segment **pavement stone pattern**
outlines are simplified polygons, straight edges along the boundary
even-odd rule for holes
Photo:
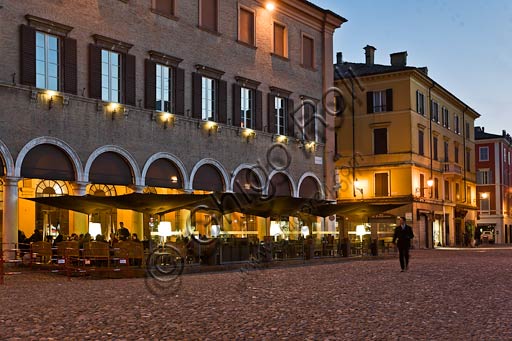
[[[73,277],[69,282],[65,276],[40,272],[32,272],[6,276],[5,285],[0,286],[0,340],[282,340],[512,340],[512,249],[479,248],[462,250],[411,250],[410,271],[401,273],[397,256],[369,260],[365,259],[323,264],[253,270],[249,267],[238,271],[184,275],[175,280],[171,289],[169,283],[143,278],[103,280]]]

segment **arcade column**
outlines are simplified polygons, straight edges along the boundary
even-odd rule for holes
[[[2,247],[4,259],[9,260],[15,258],[15,253],[7,250],[16,248],[18,241],[18,184],[19,178],[9,177],[4,178],[3,197],[4,205],[3,218]]]

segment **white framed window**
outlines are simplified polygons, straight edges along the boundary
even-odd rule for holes
[[[491,173],[489,169],[481,169],[477,171],[477,183],[480,184],[491,184]]]
[[[439,105],[436,101],[432,100],[431,103],[431,118],[433,122],[439,123]]]
[[[253,101],[254,103],[253,94],[253,90],[243,87],[241,89],[241,109],[240,107],[241,113],[241,122],[240,120],[241,127],[249,128],[253,128]]]
[[[416,93],[416,111],[420,114],[424,116],[425,114],[425,105],[424,94],[417,90]]]
[[[120,54],[113,51],[105,50],[103,49],[101,54],[102,68],[102,100],[108,102],[121,102],[120,93],[121,76],[120,67]]]
[[[172,68],[160,64],[156,64],[156,102],[155,109],[158,111],[167,112],[171,112],[172,108],[171,103],[171,98],[170,98],[172,82]]]
[[[216,83],[214,79],[202,76],[202,119],[204,120],[215,121],[215,113],[216,103],[215,98],[216,94],[215,87]]]
[[[442,107],[442,123],[443,127],[450,129],[449,120],[449,112],[447,108],[446,107]]]
[[[59,53],[60,55],[59,46],[59,41],[58,37],[38,31],[36,34],[36,87],[39,88],[58,91],[59,87]]]
[[[379,112],[383,112],[387,111],[386,95],[386,91],[374,91],[373,94],[373,112],[377,113]]]
[[[276,115],[276,128],[275,130],[276,134],[282,135],[286,135],[286,107],[285,102],[286,104],[285,98],[279,97],[275,97],[275,102],[274,106]]]
[[[489,148],[487,147],[479,147],[479,161],[489,161]]]

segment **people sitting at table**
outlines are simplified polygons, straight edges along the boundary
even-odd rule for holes
[[[131,240],[133,241],[140,242],[140,241],[137,234],[136,233],[132,233]]]

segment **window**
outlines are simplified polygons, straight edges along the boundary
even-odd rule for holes
[[[76,40],[66,36],[73,29],[71,27],[47,20],[43,18],[38,18],[31,15],[24,16],[29,22],[30,26],[24,25],[20,26],[21,33],[20,38],[20,80],[21,84],[27,85],[38,88],[77,94],[77,57]]]
[[[375,196],[389,196],[389,181],[388,183],[389,174],[387,173],[376,173],[375,176]]]
[[[152,0],[152,6],[153,11],[159,14],[166,16],[173,16],[175,15],[174,10],[174,0]]]
[[[201,99],[202,101],[201,110],[201,116],[202,120],[215,121],[216,108],[215,97],[216,93],[215,88],[215,80],[207,77],[202,77],[202,87],[201,91],[202,95]]]
[[[457,201],[461,199],[460,194],[460,185],[459,183],[455,183],[455,193],[456,199]]]
[[[477,183],[480,184],[484,185],[488,184],[492,184],[492,174],[490,170],[488,169],[482,169],[477,171]]]
[[[471,150],[466,150],[466,152],[465,167],[467,171],[471,171]]]
[[[448,141],[444,141],[444,162],[449,162],[449,148]]]
[[[252,90],[244,87],[242,87],[241,90],[241,107],[240,105],[241,122],[240,126],[247,128],[253,128],[253,116],[254,96]]]
[[[432,121],[439,123],[439,104],[433,100],[431,100],[431,105],[430,109],[431,117]]]
[[[480,210],[488,213],[490,210],[490,198],[488,192],[486,196],[482,195],[480,198]]]
[[[438,161],[438,139],[437,137],[433,137],[433,159],[437,161]]]
[[[424,116],[425,114],[425,105],[424,94],[417,90],[416,93],[416,111],[420,114]]]
[[[315,103],[311,100],[305,100],[302,104],[302,115],[300,124],[301,126],[301,133],[304,140],[309,141],[317,141],[316,136],[316,118],[315,120],[316,107]]]
[[[279,56],[284,57],[288,57],[287,50],[287,30],[285,26],[281,24],[274,22],[274,40],[273,53]]]
[[[285,99],[281,97],[276,96],[275,99],[274,105],[275,115],[275,132],[280,135],[286,135],[286,123],[287,123]]]
[[[455,144],[454,147],[454,159],[455,163],[459,163],[459,148],[457,144]]]
[[[470,123],[468,122],[467,121],[465,125],[466,133],[466,139],[470,139],[471,135]]]
[[[373,130],[374,136],[374,154],[387,154],[388,150],[387,149],[387,128],[377,128]]]
[[[445,180],[444,183],[444,200],[450,200],[450,184],[448,180]]]
[[[439,199],[439,180],[438,178],[434,178],[434,197],[435,199]]]
[[[89,44],[89,97],[98,99],[109,102],[115,102],[122,103],[134,106],[136,101],[136,84],[135,79],[136,67],[135,56],[127,53],[133,45],[95,34],[94,36],[95,44]],[[153,82],[153,90],[155,83]]]
[[[471,186],[467,186],[466,189],[466,202],[471,203],[472,201],[472,195]]]
[[[489,161],[489,148],[487,147],[479,147],[479,161]]]
[[[459,117],[456,113],[454,116],[454,132],[458,134],[460,134],[459,119]]]
[[[388,112],[393,111],[393,94],[392,89],[388,89],[384,91],[371,91],[367,92],[367,112],[370,113]]]
[[[160,64],[156,64],[156,104],[155,108],[157,111],[168,112],[172,112],[171,100],[170,96],[171,92],[172,73],[172,69],[166,66]]]
[[[418,143],[419,149],[418,151],[419,155],[424,155],[424,132],[423,130],[419,130],[418,133]]]
[[[450,128],[449,121],[449,112],[447,108],[446,107],[442,107],[442,123],[443,127]]]
[[[244,43],[254,46],[255,44],[255,21],[254,12],[246,8],[240,7],[239,10],[239,33],[238,40]]]
[[[36,32],[36,87],[44,89],[55,90],[56,92],[59,88],[59,46],[58,38],[52,35],[40,32]]]
[[[307,68],[311,68],[311,69],[315,68],[314,51],[314,40],[311,38],[307,36],[303,35],[302,38],[302,65]]]
[[[199,15],[200,21],[199,26],[204,29],[215,32],[219,31],[218,30],[218,5],[217,0],[199,0],[200,4],[199,11],[200,9]]]
[[[420,195],[421,197],[425,197],[428,189],[425,185],[425,176],[424,174],[420,174],[420,183],[419,181],[420,189]]]

